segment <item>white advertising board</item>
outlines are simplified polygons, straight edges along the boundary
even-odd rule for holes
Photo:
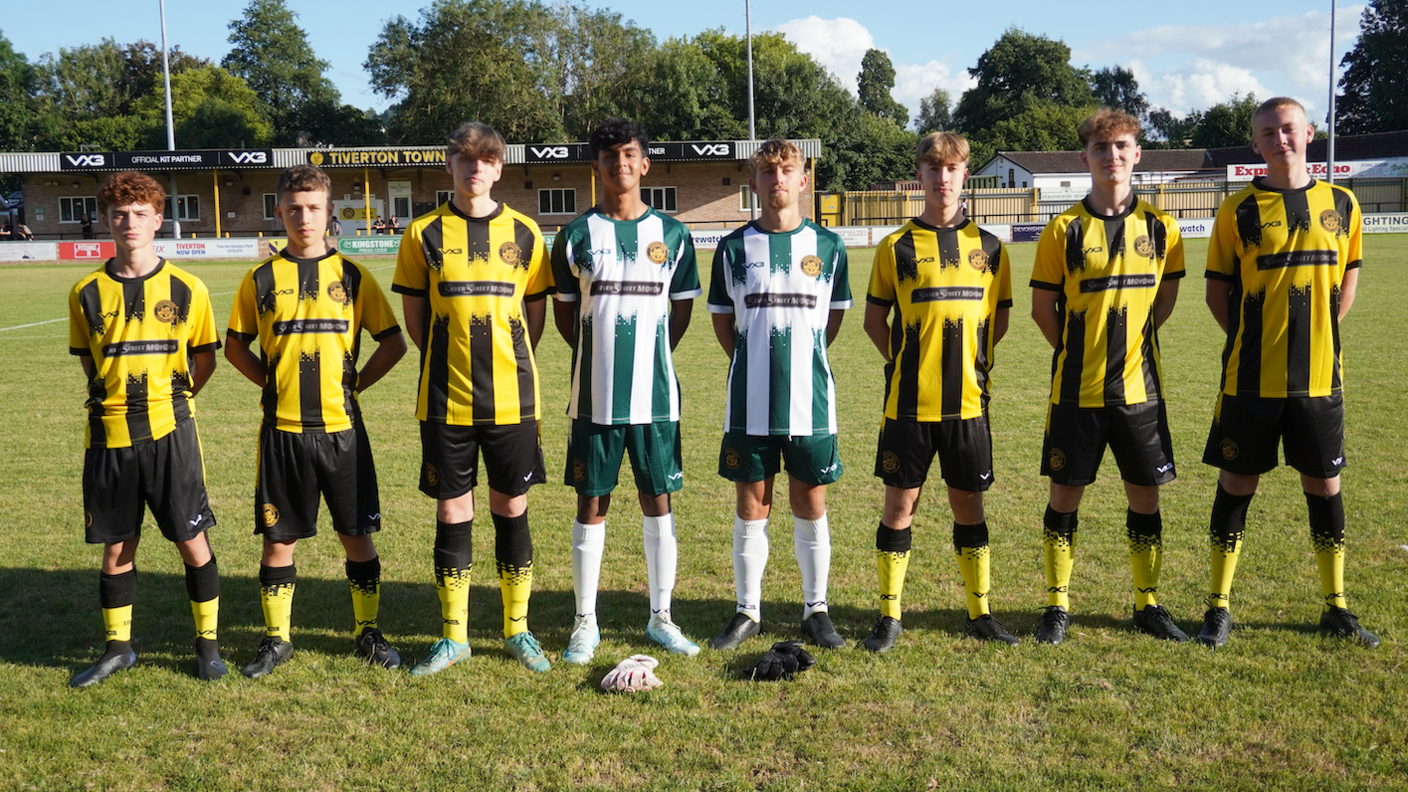
[[[56,242],[7,242],[0,244],[0,262],[31,261],[54,261],[58,259],[58,247]]]
[[[153,247],[157,254],[163,257],[175,259],[188,258],[208,258],[213,259],[236,258],[261,258],[265,255],[257,239],[244,238],[238,239],[202,239],[158,239],[153,242]]]
[[[1408,233],[1408,213],[1365,214],[1363,218],[1363,233]]]
[[[1382,159],[1349,161],[1336,161],[1335,166],[1335,178],[1403,177],[1408,174],[1408,156]],[[1266,174],[1267,170],[1265,164],[1235,164],[1227,166],[1227,178],[1229,182],[1246,182]],[[1326,178],[1326,164],[1322,162],[1307,163],[1307,173],[1316,178]]]
[[[1214,217],[1205,218],[1181,218],[1177,220],[1181,235],[1185,238],[1210,238],[1211,236]]]

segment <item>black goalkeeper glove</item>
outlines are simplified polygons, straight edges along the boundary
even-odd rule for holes
[[[792,679],[795,674],[811,668],[816,662],[814,657],[803,649],[801,641],[784,641],[778,642],[745,672],[745,677],[757,681],[776,681],[782,679]]]

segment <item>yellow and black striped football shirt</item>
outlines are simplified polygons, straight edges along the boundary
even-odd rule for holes
[[[495,212],[484,218],[468,218],[449,202],[410,223],[401,243],[392,291],[428,298],[428,305],[417,410],[418,419],[456,425],[515,424],[540,417],[537,371],[523,311],[523,301],[544,299],[554,286],[547,253],[539,228],[532,220],[501,203]]]
[[[1339,392],[1342,386],[1341,354],[1338,321],[1340,290],[1346,271],[1362,266],[1361,213],[1356,199],[1350,190],[1317,180],[1301,190],[1275,190],[1257,181],[1225,200],[1217,213],[1208,252],[1206,278],[1231,282],[1222,384],[1222,393],[1273,398],[1324,396]]]
[[[248,342],[258,340],[267,375],[261,402],[265,424],[291,433],[321,433],[348,430],[359,415],[356,392],[361,329],[366,329],[378,342],[401,331],[384,292],[365,268],[333,251],[318,259],[296,259],[282,251],[253,268],[242,280],[237,291],[228,326],[228,336]]]
[[[1061,342],[1053,356],[1051,402],[1089,408],[1139,404],[1163,397],[1158,344],[1152,308],[1159,288],[1164,280],[1184,277],[1185,271],[1181,235],[1175,219],[1140,199],[1120,216],[1108,217],[1091,213],[1084,199],[1048,223],[1040,238],[1030,286],[1055,291],[1063,325]]]
[[[164,260],[150,274],[136,279],[120,278],[110,274],[111,260],[102,268],[84,277],[73,288],[69,298],[71,354],[90,357],[94,367],[87,403],[89,418],[85,441],[86,448],[122,448],[167,436],[179,422],[192,416],[190,355],[220,348],[207,289],[199,279]]]
[[[887,381],[884,414],[889,419],[928,422],[977,418],[984,414],[995,345],[994,320],[998,310],[1013,306],[1008,253],[998,238],[967,219],[955,228],[937,228],[915,219],[885,238],[877,247],[866,302],[895,310],[891,331],[891,360],[886,367]]]

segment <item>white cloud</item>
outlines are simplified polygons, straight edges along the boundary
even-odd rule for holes
[[[814,16],[788,21],[775,29],[833,74],[852,95],[857,95],[857,79],[865,52],[876,46],[874,37],[864,25],[851,18],[824,19]],[[907,108],[912,119],[918,115],[921,100],[928,97],[936,87],[945,87],[954,103],[974,82],[965,69],[954,70],[944,61],[932,60],[919,64],[894,61],[892,56],[892,64],[896,72],[895,83],[891,96]]]
[[[1133,71],[1152,104],[1184,113],[1227,101],[1233,94],[1253,92],[1262,99],[1284,92],[1302,100],[1312,112],[1325,106],[1329,77],[1329,14],[1324,12],[1311,12],[1298,16],[1284,16],[1257,23],[1166,26],[1134,31],[1116,40],[1076,52],[1075,62],[1117,62],[1130,52],[1138,52],[1141,58],[1121,63]],[[1354,43],[1364,5],[1339,7],[1336,22],[1336,56],[1341,57]]]
[[[839,80],[854,96],[857,92],[857,78],[865,52],[875,46],[873,36],[865,27],[855,20],[843,17],[829,20],[814,16],[784,22],[776,28],[802,52],[809,55]]]

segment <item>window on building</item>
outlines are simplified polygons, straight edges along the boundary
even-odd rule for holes
[[[659,211],[670,213],[677,212],[677,193],[675,187],[650,187],[641,189],[641,198],[643,202]]]
[[[1015,169],[1009,167],[1008,174],[1008,182],[1007,187],[1016,187],[1015,173]]]
[[[275,208],[277,201],[277,195],[272,193],[265,193],[263,196],[264,220],[272,220],[276,219]]]
[[[411,216],[411,210],[410,206],[411,202],[409,197],[396,197],[392,199],[393,201],[393,216],[405,218]]]
[[[453,191],[436,191],[436,205],[440,206],[450,202],[453,199],[454,193]]]
[[[749,186],[745,184],[739,187],[739,207],[740,211],[750,211],[753,207],[754,194]]]
[[[200,221],[199,197],[195,195],[178,195],[177,200],[177,214],[174,219],[180,221]],[[171,212],[171,199],[168,195],[164,203],[163,218],[169,220],[174,218]]]
[[[556,214],[576,214],[575,189],[569,188],[565,189],[539,189],[539,215]]]
[[[96,197],[89,196],[85,197],[60,197],[60,223],[80,223],[85,212],[92,218],[96,218]]]

